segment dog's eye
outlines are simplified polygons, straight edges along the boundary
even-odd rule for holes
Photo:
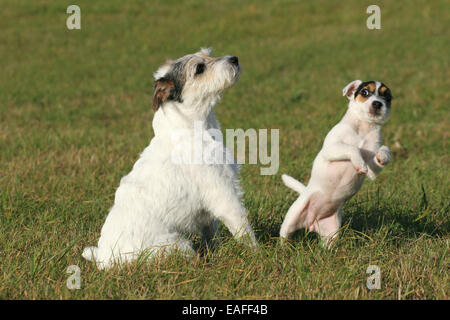
[[[197,75],[203,73],[205,71],[206,67],[204,63],[201,63],[197,65],[196,68],[195,75]]]
[[[364,97],[367,97],[369,95],[369,91],[366,89],[365,89],[361,91],[361,95]]]

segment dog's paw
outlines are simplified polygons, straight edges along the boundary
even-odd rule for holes
[[[283,247],[287,246],[290,242],[291,244],[291,240],[286,236],[280,236],[280,245]]]
[[[390,161],[391,153],[390,155],[390,150],[387,146],[383,146],[378,149],[378,150],[375,157],[376,157],[376,161],[382,166],[383,166],[387,165]]]
[[[368,169],[366,165],[362,166],[355,166],[355,170],[356,170],[358,174],[363,175],[367,174],[368,173]]]
[[[363,175],[368,173],[368,168],[364,161],[360,161],[353,164],[355,169],[356,170],[358,174]]]
[[[355,156],[351,158],[351,162],[358,174],[363,175],[368,173],[368,169],[367,165],[361,156],[355,157],[357,156]]]

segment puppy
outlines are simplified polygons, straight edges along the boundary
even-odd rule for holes
[[[222,221],[236,238],[245,240],[251,247],[256,247],[255,236],[246,217],[246,212],[240,200],[241,190],[239,185],[237,164],[231,163],[179,163],[174,161],[173,150],[180,147],[173,138],[174,133],[181,132],[189,136],[199,125],[203,135],[207,137],[202,143],[215,143],[214,138],[208,136],[208,129],[219,129],[219,125],[214,116],[213,109],[220,99],[222,92],[236,82],[240,73],[240,67],[237,56],[228,56],[213,58],[209,49],[203,49],[199,52],[184,56],[174,61],[169,61],[158,69],[155,75],[155,86],[153,100],[154,115],[153,126],[155,135],[150,144],[142,153],[130,173],[121,179],[120,185],[115,194],[115,200],[103,226],[97,247],[87,247],[81,255],[88,260],[94,261],[99,269],[108,268],[114,264],[132,261],[143,253],[149,257],[178,250],[189,256],[194,253],[189,236],[196,233],[202,233],[204,240],[208,241],[216,235],[218,230],[218,220]],[[180,145],[188,155],[192,151],[190,143]],[[221,143],[223,154],[229,152]]]
[[[280,230],[281,239],[286,239],[297,229],[306,228],[319,234],[324,244],[331,246],[341,225],[342,207],[361,187],[366,175],[373,181],[390,159],[390,151],[388,147],[381,145],[381,127],[388,119],[391,107],[391,92],[387,86],[377,81],[364,82],[356,80],[347,85],[343,90],[343,95],[350,99],[348,109],[342,120],[327,134],[321,150],[314,160],[310,181],[306,187],[301,183],[288,175],[282,175],[282,179],[285,185],[301,194],[289,209]]]

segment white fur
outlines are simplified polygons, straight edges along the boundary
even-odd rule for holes
[[[207,128],[219,128],[212,109],[219,100],[221,92],[236,81],[239,70],[226,64],[226,57],[208,61],[208,78],[194,77],[190,75],[190,69],[186,71],[186,81],[183,91],[183,102],[167,101],[156,112],[153,121],[154,136],[149,145],[142,153],[129,174],[123,177],[115,194],[115,200],[103,226],[97,247],[89,247],[84,250],[83,257],[96,262],[98,269],[110,268],[114,263],[121,263],[134,260],[141,254],[146,254],[150,257],[177,249],[189,256],[194,253],[189,236],[200,232],[207,241],[217,234],[218,220],[222,221],[234,236],[246,240],[250,246],[256,247],[256,241],[251,227],[246,217],[246,212],[240,200],[241,191],[238,178],[238,170],[236,164],[178,164],[173,162],[172,153],[174,146],[172,135],[176,129],[193,130],[194,121],[203,121],[204,135],[208,135]],[[155,73],[156,80],[171,70],[171,61]],[[202,60],[201,55],[195,54],[180,58],[188,61],[185,68],[189,68],[195,59]]]
[[[288,238],[296,229],[307,228],[311,231],[318,232],[324,242],[330,246],[332,240],[336,237],[341,224],[342,208],[345,202],[349,199],[360,189],[366,174],[373,180],[380,171],[390,160],[390,152],[388,147],[381,145],[381,126],[389,117],[389,108],[384,104],[379,115],[370,114],[370,107],[374,99],[382,100],[374,94],[363,103],[355,100],[352,93],[362,82],[356,79],[344,88],[343,92],[350,100],[348,110],[342,120],[327,134],[321,150],[315,158],[309,182],[306,187],[292,177],[285,175],[281,176],[285,184],[300,194],[298,198],[289,209],[280,230],[280,235],[282,239]],[[376,81],[377,91],[380,83]]]
[[[154,74],[154,78],[157,79],[164,77],[170,70],[171,66],[171,61],[169,60],[166,64],[160,67]]]

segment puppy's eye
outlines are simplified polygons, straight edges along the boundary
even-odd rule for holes
[[[367,97],[369,95],[369,91],[366,89],[365,89],[361,91],[361,95],[364,97]]]
[[[195,75],[201,74],[205,71],[206,67],[207,66],[203,63],[201,63],[197,65],[196,68]]]

